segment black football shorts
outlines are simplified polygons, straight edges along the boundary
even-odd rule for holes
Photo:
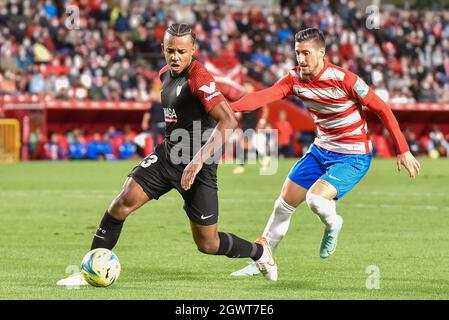
[[[258,120],[259,110],[253,110],[255,111],[246,112],[242,113],[242,115],[241,126],[243,131],[250,130],[248,129],[256,130],[258,122]]]
[[[211,225],[218,223],[218,211],[217,178],[216,174],[217,170],[217,164],[205,165],[197,175],[194,182],[189,190],[182,189],[181,182],[184,166],[172,164],[166,154],[163,143],[156,147],[155,151],[140,162],[132,171],[128,176],[133,178],[143,189],[150,199],[157,199],[174,188],[180,193],[184,200],[184,209],[191,221],[201,225]]]

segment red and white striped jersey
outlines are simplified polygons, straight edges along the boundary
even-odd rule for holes
[[[285,76],[279,80],[277,84],[286,94],[293,94],[301,99],[311,114],[317,127],[317,134],[315,144],[330,151],[347,154],[366,154],[372,152],[372,146],[367,133],[367,125],[362,105],[367,105],[372,95],[372,91],[365,82],[354,74],[342,68],[329,63],[325,61],[324,67],[313,80],[300,80],[297,66]]]
[[[241,111],[252,110],[250,106],[256,102],[260,105],[281,99],[291,94],[300,98],[311,114],[317,127],[317,136],[314,143],[323,148],[335,152],[346,154],[369,154],[372,150],[372,145],[367,132],[368,130],[364,112],[361,106],[366,106],[377,114],[393,136],[397,149],[401,153],[407,151],[408,147],[391,110],[384,102],[380,100],[374,92],[363,80],[353,73],[338,66],[332,64],[324,60],[324,68],[311,80],[302,80],[299,76],[299,67],[295,67],[270,88],[259,91],[252,95],[248,95],[231,105],[233,111]]]

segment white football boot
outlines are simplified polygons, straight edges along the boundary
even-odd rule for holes
[[[233,272],[229,275],[234,276],[249,276],[260,275],[261,273],[257,266],[255,261],[248,262],[248,265],[245,267],[236,271]]]
[[[255,242],[263,246],[264,250],[263,254],[256,262],[257,267],[267,280],[275,281],[278,279],[277,266],[268,241],[265,237],[261,236]]]
[[[58,283],[55,283],[59,286],[79,286],[88,285],[87,281],[84,278],[81,272],[77,273],[76,273],[66,278],[64,278],[56,282]]]

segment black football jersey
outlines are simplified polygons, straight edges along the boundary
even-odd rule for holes
[[[180,74],[173,76],[169,70],[168,66],[163,67],[159,73],[160,78],[162,82],[161,101],[163,107],[166,125],[166,134],[164,144],[166,154],[170,156],[170,161],[174,164],[187,165],[191,160],[193,156],[209,138],[212,131],[216,124],[212,117],[208,114],[217,104],[226,100],[217,88],[214,78],[205,68],[201,63],[196,60],[192,60],[191,64]]]

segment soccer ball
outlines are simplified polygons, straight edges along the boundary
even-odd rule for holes
[[[90,285],[98,287],[107,287],[111,285],[116,281],[120,274],[121,269],[120,265],[119,260],[116,254],[109,250],[104,248],[98,248],[88,252],[84,257],[81,264],[81,271],[85,279]]]

